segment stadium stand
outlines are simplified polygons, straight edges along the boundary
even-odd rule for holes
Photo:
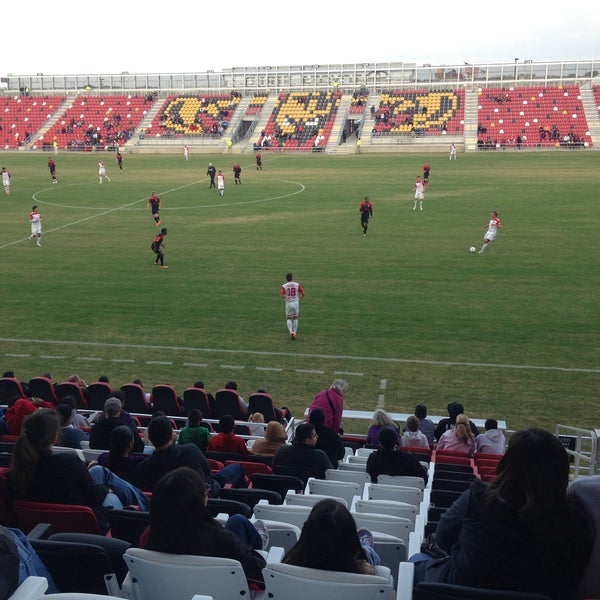
[[[445,133],[460,134],[464,133],[464,90],[444,91],[414,90],[393,90],[381,93],[379,105],[373,116],[375,121],[372,133],[376,135],[389,134],[410,134],[414,132],[417,135],[440,135]]]
[[[74,151],[88,151],[94,149],[113,149],[126,143],[153,104],[153,100],[146,96],[108,96],[80,95],[74,99],[47,132],[35,140],[33,148],[50,149],[55,139],[60,149],[66,149]]]
[[[495,149],[499,147],[580,147],[584,145],[591,146],[592,142],[582,101],[579,86],[559,86],[553,87],[536,86],[524,88],[511,88],[506,91],[495,88],[484,88],[478,94],[478,148],[483,149]]]
[[[25,145],[29,142],[65,100],[65,96],[16,96],[12,97],[1,97],[0,102],[0,143],[4,150],[13,150]]]
[[[281,93],[266,126],[262,132],[257,144],[264,150],[275,148],[282,148],[286,150],[309,150],[326,147],[342,96],[341,92],[309,92],[307,93]]]
[[[359,91],[353,93],[352,98],[349,109],[349,114],[360,114],[364,113],[366,105],[368,101],[368,93]]]
[[[267,100],[268,96],[267,94],[258,94],[253,96],[247,108],[246,107],[245,115],[249,116],[256,115],[262,111],[264,105]]]
[[[219,138],[227,128],[230,121],[240,100],[240,95],[233,94],[200,95],[170,95],[154,118],[150,127],[145,130],[145,136],[164,137],[179,137],[184,135],[193,137],[208,136]]]

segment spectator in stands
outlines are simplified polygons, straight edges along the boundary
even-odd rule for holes
[[[2,378],[5,378],[16,379],[18,380],[20,384],[24,394],[27,396],[29,395],[29,386],[28,382],[22,381],[18,379],[15,375],[15,372],[11,370],[7,371],[6,371],[2,374]]]
[[[60,434],[60,421],[56,411],[44,408],[37,411],[24,421],[22,433],[16,443],[9,473],[11,489],[15,498],[43,502],[88,506],[93,509],[103,530],[107,531],[108,525],[104,509],[109,508],[121,509],[125,506],[137,504],[144,510],[149,510],[149,501],[140,491],[103,467],[96,465],[88,470],[84,462],[73,453],[53,453],[52,449]]]
[[[264,588],[262,570],[266,565],[264,558],[254,550],[263,548],[263,542],[256,528],[243,515],[232,515],[224,527],[213,518],[207,509],[207,498],[205,480],[197,470],[185,467],[179,467],[164,475],[158,482],[154,490],[150,512],[150,524],[147,533],[142,536],[141,545],[147,549],[166,553],[229,558],[239,561],[249,582]]]
[[[71,406],[65,403],[62,403],[55,408],[59,416],[61,428],[60,437],[58,441],[58,445],[77,449],[81,449],[81,442],[89,440],[87,433],[73,426],[73,412]]]
[[[418,554],[410,558],[415,564],[415,582],[434,581],[490,589],[543,593],[556,600],[570,599],[588,560],[591,549],[590,531],[578,503],[566,493],[569,479],[569,461],[565,449],[555,436],[541,429],[528,429],[514,434],[497,469],[497,478],[489,485],[476,478],[468,490],[442,515],[436,530],[436,544],[449,555],[446,559],[429,561],[427,554]]]
[[[498,429],[498,423],[496,419],[487,419],[484,425],[485,429],[485,433],[480,434],[476,437],[475,446],[475,452],[495,454],[503,454],[505,447],[505,438],[503,432]]]
[[[401,438],[400,445],[413,448],[429,448],[429,443],[427,438],[419,429],[419,420],[416,416],[412,415],[406,419],[406,430]]]
[[[434,440],[434,436],[435,426],[432,420],[427,418],[427,407],[424,405],[417,405],[415,408],[415,415],[419,420],[419,429],[427,438],[430,448],[433,444]]]
[[[202,422],[202,412],[198,409],[190,409],[188,416],[188,425],[180,429],[178,437],[178,444],[185,444],[190,443],[194,444],[203,452],[207,451],[208,444],[211,436],[208,428]]]
[[[443,433],[454,426],[456,418],[459,414],[464,414],[464,409],[463,405],[457,402],[450,402],[447,407],[449,418],[441,419],[435,429],[434,434],[435,439],[439,440]],[[474,423],[470,422],[470,427],[474,436],[478,436],[479,431]]]
[[[238,394],[238,398],[240,407],[242,414],[247,415],[248,413],[248,408],[249,408],[248,404],[245,400],[238,392],[238,387],[237,382],[232,380],[225,383],[224,389],[233,390]]]
[[[382,409],[376,409],[373,414],[367,433],[367,445],[378,445],[378,435],[380,430],[384,427],[390,428],[396,431],[397,435],[397,444],[400,445],[400,438],[398,434],[398,428],[389,414]]]
[[[337,432],[330,429],[325,426],[325,414],[323,410],[319,409],[313,409],[309,416],[309,423],[313,424],[318,437],[316,442],[315,447],[322,450],[326,453],[335,469],[338,469],[338,461],[344,458],[345,452],[341,437]]]
[[[62,403],[70,406],[72,411],[72,423],[73,427],[77,428],[82,430],[89,431],[90,427],[90,423],[86,417],[77,411],[77,405],[75,397],[69,394],[62,399]]]
[[[285,555],[282,562],[307,568],[318,569],[341,572],[377,575],[373,562],[378,563],[377,555],[370,551],[370,560],[359,538],[355,521],[348,509],[339,502],[332,499],[326,499],[320,501],[314,506],[302,528],[301,536],[298,541]]]
[[[196,388],[203,389],[206,391],[211,409],[212,410],[214,410],[215,404],[215,399],[213,395],[206,390],[205,389],[204,382],[201,380],[199,380],[194,383],[193,387]]]
[[[267,425],[265,432],[264,438],[255,441],[251,449],[252,454],[264,456],[273,456],[279,447],[287,443],[287,435],[285,429],[282,424],[276,421],[270,421]]]
[[[175,444],[175,437],[171,420],[165,416],[160,416],[153,419],[148,426],[148,436],[155,449],[148,459],[136,466],[128,475],[128,480],[142,489],[152,491],[160,479],[167,473],[180,466],[187,466],[199,472],[211,487],[211,496],[217,497],[221,487],[230,484],[234,487],[247,487],[243,467],[238,464],[227,465],[217,473],[212,473],[209,465],[203,453],[193,444]]]
[[[379,448],[370,454],[367,460],[366,470],[370,474],[372,483],[377,483],[377,477],[382,474],[394,476],[412,476],[421,477],[427,484],[428,476],[427,471],[420,463],[414,455],[410,453],[401,451],[398,447],[397,442],[397,433],[392,429],[388,427],[384,427],[379,431],[378,442]]]
[[[248,428],[251,436],[259,436],[264,434],[266,427],[264,416],[261,412],[255,412],[249,416],[248,421]]]
[[[276,474],[290,474],[292,471],[321,479],[325,479],[325,470],[334,468],[326,453],[316,447],[317,435],[314,425],[310,423],[302,423],[296,428],[294,440],[292,445],[282,445],[275,453],[273,460],[273,469]]]
[[[466,415],[461,414],[456,417],[456,421],[454,427],[444,432],[438,441],[436,448],[438,450],[446,450],[458,452],[463,452],[472,457],[475,449],[475,438],[469,426],[469,420]]]
[[[341,379],[336,379],[331,385],[329,389],[320,391],[314,399],[309,409],[309,419],[311,411],[317,408],[323,410],[326,416],[325,426],[334,431],[342,433],[341,427],[344,405],[343,393],[347,390],[348,386],[347,382]]]
[[[114,396],[107,399],[104,405],[104,415],[94,423],[91,428],[89,437],[91,449],[99,449],[110,450],[110,432],[116,427],[120,425],[128,425],[132,430],[134,441],[133,451],[137,453],[144,453],[144,444],[139,435],[136,427],[132,427],[129,414],[125,415],[120,400]]]
[[[225,415],[219,420],[218,433],[210,438],[207,449],[210,451],[235,453],[240,455],[245,459],[250,455],[244,439],[234,433],[235,427],[235,419],[230,415]]]
[[[74,383],[79,386],[86,400],[88,399],[87,390],[86,392],[87,384],[78,374],[73,374],[68,378],[68,382]]]
[[[147,455],[141,454],[132,454],[134,442],[134,435],[130,427],[126,425],[120,425],[111,430],[109,437],[110,447],[109,452],[101,454],[98,458],[98,464],[109,469],[119,477],[126,478],[128,473],[140,463],[147,458]]]
[[[600,570],[598,566],[600,562],[600,475],[590,475],[592,476],[579,477],[571,483],[568,489],[568,495],[580,503],[588,519],[588,525],[587,530],[595,532],[592,552],[584,573],[578,584],[574,600],[583,600],[600,597]]]
[[[44,408],[55,409],[54,405],[39,398],[33,397],[30,398],[18,399],[13,403],[9,405],[4,415],[4,419],[8,428],[9,435],[17,436],[21,434],[23,423],[26,417],[30,415],[40,408]]]

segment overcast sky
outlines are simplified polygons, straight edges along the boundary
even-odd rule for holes
[[[156,4],[149,0],[106,0],[99,2],[52,0],[46,4],[19,0],[3,8],[3,24],[0,36],[0,74],[91,74],[192,72],[247,66],[382,62],[411,62],[439,65],[485,62],[512,62],[516,59],[539,61],[600,59],[600,11],[592,0],[536,2],[525,0],[499,0],[495,2],[434,0],[406,3],[390,1],[350,3],[320,0],[231,0],[227,2],[193,2],[189,0]]]

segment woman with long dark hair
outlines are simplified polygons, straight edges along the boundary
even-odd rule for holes
[[[207,509],[207,493],[205,481],[200,473],[188,467],[178,467],[161,478],[153,490],[150,512],[150,527],[141,545],[147,549],[167,553],[229,558],[240,561],[249,582],[264,588],[264,582],[262,571],[266,564],[265,559],[253,549],[262,549],[262,539],[249,520],[241,515],[232,515],[225,528],[215,520]]]
[[[314,506],[307,520],[304,524],[300,538],[284,557],[282,562],[304,567],[343,572],[377,575],[373,565],[369,562],[358,535],[355,522],[349,510],[339,502],[332,499],[326,499],[319,502]]]
[[[148,510],[149,502],[141,491],[116,476],[104,467],[97,465],[88,470],[84,462],[74,453],[53,453],[52,448],[60,440],[60,421],[55,409],[42,408],[36,411],[24,420],[21,434],[16,442],[9,473],[11,488],[15,498],[34,501],[88,506],[95,511],[102,530],[109,530],[104,508],[122,508],[127,505],[137,504],[144,510]]]
[[[449,555],[437,560],[422,560],[430,557],[420,554],[410,558],[415,564],[415,581],[435,581],[492,589],[544,593],[556,600],[565,600],[571,596],[587,562],[592,547],[581,506],[566,495],[569,478],[569,463],[566,451],[557,438],[544,430],[533,428],[515,433],[511,439],[506,453],[498,465],[496,479],[488,485],[477,479],[442,516],[436,531],[436,544]]]

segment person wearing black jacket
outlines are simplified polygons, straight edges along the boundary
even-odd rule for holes
[[[452,428],[456,421],[456,417],[460,414],[464,414],[464,407],[461,403],[455,402],[451,402],[447,406],[449,417],[439,421],[435,429],[434,434],[435,440],[438,441],[445,431]],[[478,429],[472,421],[469,421],[471,430],[475,437],[480,433]]]
[[[315,409],[310,413],[309,422],[314,425],[318,438],[315,447],[322,450],[326,453],[335,469],[338,469],[338,461],[344,457],[345,451],[340,435],[325,426],[325,421],[326,417],[324,412],[320,409]]]
[[[377,483],[377,477],[382,474],[394,476],[412,476],[421,477],[426,484],[428,480],[427,471],[412,453],[404,452],[397,448],[397,432],[390,427],[383,427],[378,434],[378,441],[379,449],[370,454],[367,460],[366,470],[370,474],[372,483]]]

